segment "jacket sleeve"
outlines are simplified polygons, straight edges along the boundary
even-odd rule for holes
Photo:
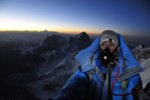
[[[143,95],[144,97],[144,92],[142,86],[142,81],[139,74],[138,74],[132,77],[132,79],[133,83],[135,87],[132,89],[132,93],[135,100],[147,100],[145,99],[144,99]]]
[[[133,96],[135,100],[150,100],[150,98],[144,91],[142,87],[142,81],[140,77],[140,75],[133,76],[135,77],[134,83],[136,83],[136,85],[132,90]]]
[[[59,95],[54,98],[54,100],[82,100],[82,99],[86,93],[86,92],[88,88],[88,79],[85,73],[82,72],[78,69],[71,77],[64,86],[61,90]]]

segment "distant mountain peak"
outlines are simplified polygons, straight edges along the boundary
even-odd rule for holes
[[[133,49],[142,49],[146,47],[142,44],[141,44],[137,46]]]
[[[132,51],[137,60],[146,59],[148,59],[150,56],[150,47],[146,47],[146,49],[143,44],[139,44],[141,45],[136,46]]]
[[[43,32],[48,32],[48,30],[43,30]]]
[[[69,48],[71,49],[68,49],[72,51],[79,50],[83,49],[87,47],[92,43],[90,42],[92,42],[90,38],[86,32],[81,32],[81,33],[76,35],[76,36],[70,38],[69,43]]]
[[[89,38],[88,34],[86,32],[82,32],[79,34],[77,34],[74,38],[87,37]]]

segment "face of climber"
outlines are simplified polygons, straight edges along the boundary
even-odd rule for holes
[[[116,44],[111,41],[106,41],[102,43],[101,44],[100,46],[102,51],[103,51],[107,48],[109,48],[110,52],[113,53],[113,52],[116,48],[118,46],[114,45]]]

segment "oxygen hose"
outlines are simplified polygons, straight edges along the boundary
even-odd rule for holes
[[[103,92],[105,95],[103,96],[102,97],[103,100],[112,100],[112,91],[114,87],[114,85],[116,82],[118,78],[120,68],[118,63],[115,61],[113,62],[115,63],[111,62],[109,63],[107,68],[106,79],[104,83],[105,87],[104,85]],[[114,80],[112,84],[112,89],[110,84],[111,82],[111,74],[113,69],[114,63],[118,66],[118,69]]]
[[[106,76],[106,80],[105,80],[103,88],[103,93],[106,95],[102,95],[102,100],[112,100],[111,85],[110,87],[111,77],[111,73],[114,65],[111,61],[108,65],[107,70]]]

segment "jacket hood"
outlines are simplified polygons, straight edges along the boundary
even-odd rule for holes
[[[91,63],[91,59],[89,58],[91,58],[93,54],[98,54],[98,51],[100,54],[100,45],[99,47],[100,41],[100,36],[98,36],[92,43],[90,46],[85,49],[81,50],[75,57],[76,59],[80,64],[83,71],[83,72],[88,71],[93,69],[93,67]],[[119,37],[120,46],[119,44],[120,52],[121,59],[122,58],[125,60],[126,70],[129,69],[133,68],[140,65],[136,59],[134,57],[132,53],[126,44],[124,40],[120,34],[118,33],[117,33]],[[123,72],[123,68],[122,67],[120,72]]]

